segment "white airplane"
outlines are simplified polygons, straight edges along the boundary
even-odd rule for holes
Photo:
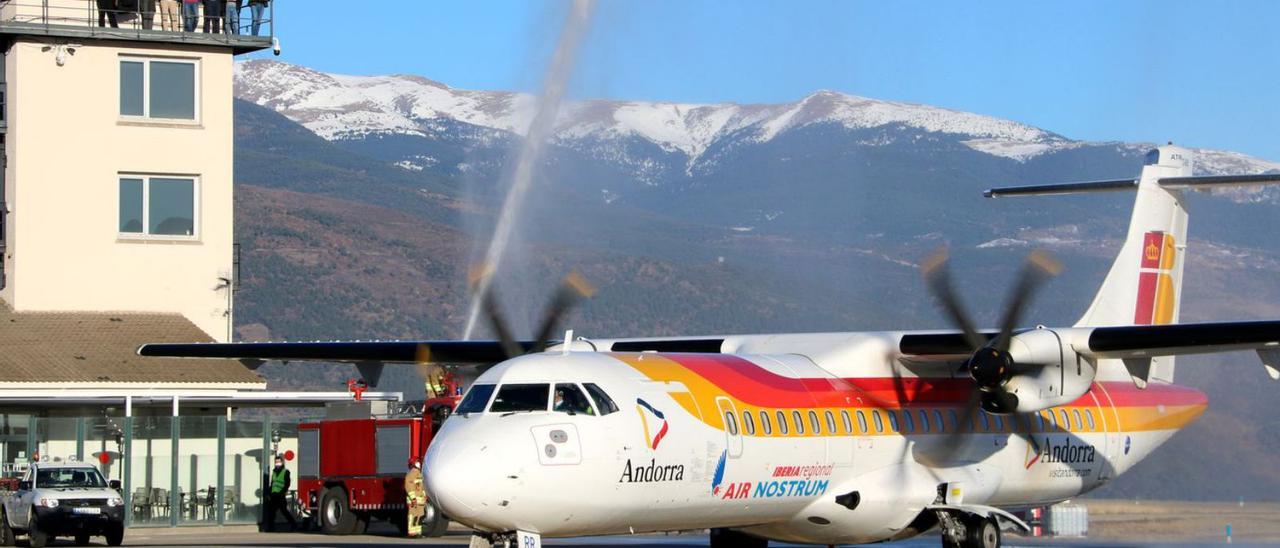
[[[493,306],[487,307],[500,341],[269,343],[145,345],[140,355],[354,362],[376,378],[376,364],[391,362],[499,363],[481,373],[425,454],[426,486],[432,500],[447,516],[476,530],[473,544],[539,546],[542,538],[709,529],[711,547],[766,547],[769,540],[830,545],[904,539],[939,528],[944,547],[999,547],[1002,530],[1027,528],[1010,510],[1053,504],[1102,486],[1146,457],[1207,408],[1203,393],[1173,384],[1175,355],[1255,349],[1273,380],[1280,377],[1280,321],[1177,324],[1187,234],[1186,189],[1280,182],[1280,176],[1193,177],[1191,152],[1173,145],[1152,150],[1139,178],[988,190],[991,197],[1110,190],[1137,191],[1128,237],[1093,303],[1074,327],[1018,329],[1021,312],[1036,286],[1059,268],[1049,256],[1032,253],[997,332],[976,330],[952,292],[943,254],[923,264],[926,280],[960,330],[779,334],[685,338],[546,341],[572,293],[562,289],[535,342],[514,341]]]

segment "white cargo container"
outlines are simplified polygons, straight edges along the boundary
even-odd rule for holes
[[[1088,511],[1086,506],[1067,503],[1063,503],[1049,507],[1045,513],[1045,532],[1048,536],[1061,537],[1085,537],[1088,533]]]

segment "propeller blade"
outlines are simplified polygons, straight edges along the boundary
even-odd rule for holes
[[[971,392],[967,402],[962,410],[958,411],[957,418],[958,422],[949,434],[937,445],[927,451],[918,453],[917,457],[924,465],[936,468],[941,467],[952,457],[960,454],[963,447],[969,440],[968,435],[973,433],[976,420],[976,413],[981,412],[982,392],[976,389]]]
[[[592,297],[596,291],[583,276],[576,271],[572,271],[562,281],[551,302],[547,307],[536,335],[534,347],[529,351],[534,353],[545,351],[550,338],[563,317],[580,299]],[[565,341],[566,345],[571,341]]]
[[[927,258],[921,265],[921,270],[924,276],[927,286],[936,299],[940,302],[952,323],[962,331],[966,341],[974,351],[986,346],[987,342],[984,337],[978,334],[953,288],[948,267],[948,251],[946,247],[941,247]]]
[[[499,340],[508,359],[516,357],[523,354],[521,347],[512,334],[496,302],[493,289],[491,287],[481,295],[482,307],[491,329]]]
[[[1011,337],[1032,297],[1042,284],[1062,271],[1062,264],[1045,250],[1035,250],[1028,256],[1006,306],[999,334],[994,342],[1000,353],[1007,353],[1011,344]]]

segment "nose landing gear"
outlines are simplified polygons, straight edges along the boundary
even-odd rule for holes
[[[469,548],[541,548],[541,542],[540,535],[521,531],[516,532],[481,534],[473,534],[470,541]]]

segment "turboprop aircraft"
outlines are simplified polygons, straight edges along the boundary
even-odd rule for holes
[[[958,330],[779,334],[635,339],[576,339],[548,342],[559,317],[583,285],[572,279],[558,294],[534,341],[515,341],[490,298],[484,301],[498,341],[443,341],[144,345],[142,355],[353,362],[371,374],[382,362],[495,364],[478,376],[425,455],[426,485],[432,501],[448,516],[476,530],[474,544],[536,546],[543,538],[709,529],[711,547],[766,546],[770,539],[818,545],[900,540],[939,528],[944,547],[997,547],[1003,530],[1027,528],[1010,510],[1050,504],[1093,490],[1128,470],[1202,413],[1208,403],[1203,393],[1174,384],[1174,357],[1189,354],[1254,349],[1273,380],[1280,376],[1280,321],[1177,324],[1187,245],[1186,190],[1280,182],[1280,175],[1193,177],[1190,151],[1164,145],[1151,152],[1138,178],[991,189],[988,197],[1124,190],[1137,192],[1127,238],[1093,302],[1075,326],[1020,328],[1024,307],[1037,286],[1060,267],[1045,253],[1030,255],[997,330],[977,329],[952,290],[945,253],[922,264],[925,280]]]

